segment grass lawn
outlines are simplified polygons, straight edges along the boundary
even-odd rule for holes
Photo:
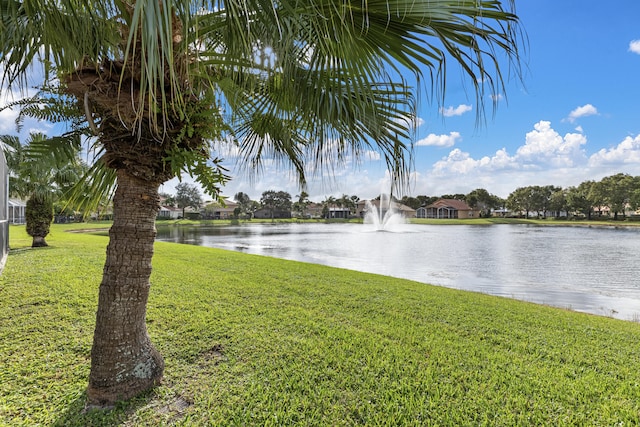
[[[640,421],[640,324],[479,294],[435,287],[404,280],[208,248],[157,242],[148,315],[149,333],[166,360],[164,384],[144,396],[120,405],[110,412],[83,411],[98,290],[107,242],[105,235],[64,232],[85,225],[53,226],[48,248],[31,249],[23,227],[13,226],[10,231],[12,250],[0,279],[0,426],[150,426],[167,425],[190,426],[467,426],[546,426],[637,425]]]

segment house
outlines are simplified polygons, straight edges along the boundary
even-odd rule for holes
[[[161,206],[157,215],[158,219],[177,219],[181,217],[182,215],[182,209],[180,208],[169,206]]]
[[[312,202],[307,206],[305,210],[306,216],[308,218],[321,218],[322,216],[323,208],[323,204],[321,203],[316,203]]]
[[[509,216],[511,213],[511,211],[505,208],[500,208],[498,209],[494,209],[491,211],[491,215],[495,217],[504,217],[502,218]]]
[[[8,222],[11,224],[25,224],[26,205],[23,201],[15,199],[8,199]]]
[[[351,213],[350,209],[346,207],[342,207],[333,206],[329,207],[328,208],[327,218],[332,219],[347,219],[350,217]]]
[[[466,202],[454,199],[440,199],[435,202],[427,206],[420,207],[416,212],[417,218],[426,218],[449,219],[453,218],[458,219],[476,218],[480,216],[480,210],[469,207]]]
[[[266,208],[262,208],[254,211],[254,218],[259,219],[291,219],[291,210],[274,210],[272,215],[271,209]]]
[[[380,200],[379,199],[375,200],[362,200],[357,203],[357,214],[363,219],[368,209],[367,206],[367,201],[374,207],[382,218],[386,213],[386,207],[383,206],[381,213],[380,204]],[[400,203],[394,201],[390,201],[389,203],[392,210],[398,213],[405,218],[416,218],[416,211],[410,207]]]
[[[225,206],[222,206],[222,204],[215,202],[209,203],[204,209],[204,218],[209,219],[231,219],[235,217],[235,210],[239,207],[238,203],[233,202],[229,201],[225,201]]]

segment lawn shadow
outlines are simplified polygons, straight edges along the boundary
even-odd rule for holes
[[[86,393],[82,393],[79,397],[70,403],[67,409],[52,425],[56,427],[113,427],[125,424],[129,419],[139,408],[149,404],[157,396],[151,391],[139,397],[126,401],[117,403],[111,408],[97,408],[87,406],[87,400]]]

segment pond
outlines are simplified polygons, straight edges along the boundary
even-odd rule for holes
[[[213,247],[374,273],[459,289],[474,291],[640,322],[640,229],[601,227],[561,227],[518,225],[398,225],[390,231],[380,232],[365,224],[289,223],[285,224],[251,223],[236,226],[158,227],[158,240]]]

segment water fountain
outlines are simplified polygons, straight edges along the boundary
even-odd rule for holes
[[[407,223],[402,215],[394,206],[394,202],[390,199],[389,195],[383,193],[378,201],[373,201],[367,200],[365,204],[366,211],[364,218],[364,224],[371,225],[375,231],[395,231],[399,225]]]

